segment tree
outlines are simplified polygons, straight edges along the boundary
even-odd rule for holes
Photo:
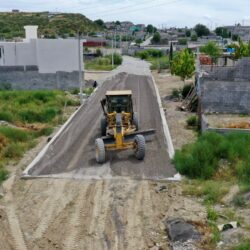
[[[171,74],[173,74],[182,77],[180,78],[184,81],[187,79],[192,77],[195,71],[195,58],[194,54],[187,49],[185,49],[180,52],[178,52],[174,58],[172,63],[171,66]]]
[[[157,28],[150,24],[148,26],[147,24],[146,31],[151,34],[152,34],[156,32],[157,30]]]
[[[212,41],[209,42],[205,45],[200,48],[200,50],[201,52],[206,54],[210,56],[211,57],[213,62],[215,63],[220,55],[221,55],[221,50],[218,45],[214,42],[210,42]]]
[[[94,21],[95,23],[101,27],[105,27],[105,24],[103,20],[102,19],[98,19]]]
[[[185,33],[186,37],[190,37],[191,35],[191,31],[190,30],[186,30],[186,31]]]
[[[222,37],[223,38],[229,38],[230,37],[229,34],[230,36],[228,29],[224,27],[217,27],[215,30],[215,32],[217,35]]]
[[[210,33],[209,29],[204,25],[202,24],[197,24],[194,28],[195,31],[198,37],[205,36],[209,35]]]
[[[191,37],[191,41],[196,42],[198,39],[197,35],[195,34],[194,33]]]
[[[160,33],[158,32],[156,32],[153,37],[151,41],[156,44],[159,43],[160,43],[161,39]]]

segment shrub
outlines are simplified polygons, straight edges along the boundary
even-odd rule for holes
[[[143,51],[139,52],[136,54],[141,60],[145,60],[149,58],[149,55],[147,51]]]
[[[193,115],[195,116],[191,116],[187,119],[186,124],[187,122],[187,126],[194,127],[198,126],[198,120],[197,116]]]
[[[233,133],[226,136],[214,133],[205,133],[201,135],[195,143],[186,145],[181,150],[177,151],[173,161],[177,169],[180,173],[188,176],[192,178],[198,178],[207,179],[211,178],[219,167],[219,162],[222,158],[228,161],[235,172],[239,180],[245,182],[249,182],[250,174],[250,158],[249,154],[250,150],[250,134],[240,133]]]
[[[4,112],[0,112],[0,120],[8,122],[12,122],[13,120],[13,118],[10,112],[6,111],[2,111]]]

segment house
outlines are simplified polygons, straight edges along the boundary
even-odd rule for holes
[[[81,53],[79,53],[79,41],[76,39],[41,39],[37,38],[37,32],[38,26],[24,26],[26,35],[24,40],[20,42],[10,42],[0,41],[0,83],[7,83],[11,84],[12,88],[17,89],[67,89],[79,86],[78,85],[79,79],[79,58],[80,56],[81,68],[83,70],[83,57],[82,46],[80,46]]]

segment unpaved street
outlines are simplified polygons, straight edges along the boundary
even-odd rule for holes
[[[82,126],[78,128],[84,135],[85,139],[76,148],[70,147],[72,159],[65,157],[65,153],[60,155],[59,162],[55,162],[50,158],[42,163],[42,170],[38,169],[39,163],[32,171],[35,175],[55,173],[57,178],[20,179],[22,169],[24,169],[41,149],[43,142],[25,156],[17,167],[16,174],[4,183],[4,196],[0,201],[0,249],[32,250],[45,249],[81,250],[132,249],[149,249],[155,246],[159,249],[169,249],[169,241],[162,222],[164,218],[179,217],[193,221],[204,221],[206,217],[205,209],[190,198],[182,196],[180,184],[156,179],[174,175],[175,171],[169,160],[163,136],[151,80],[146,76],[136,76],[123,73],[114,78],[117,88],[129,87],[134,91],[138,100],[140,117],[143,128],[153,127],[157,129],[157,133],[152,142],[148,142],[146,158],[144,162],[137,162],[127,153],[112,156],[107,164],[102,166],[97,166],[93,160],[93,141],[100,131],[96,130],[99,125],[100,111],[99,106],[95,106],[96,99],[92,99],[89,104],[92,109],[87,106],[82,114],[93,114],[92,118],[85,124],[85,115],[81,120]],[[166,187],[164,192],[156,192],[162,184]],[[99,98],[102,94],[98,92],[95,98]],[[112,81],[107,82],[113,87]],[[82,130],[87,127],[89,132]],[[70,143],[66,139],[65,144]],[[72,170],[76,171],[72,176]],[[104,89],[109,86],[103,85]],[[151,178],[155,180],[147,180]]]
[[[155,179],[171,177],[176,173],[170,162],[167,151],[166,140],[164,136],[160,113],[153,82],[148,69],[148,65],[144,62],[130,59],[129,63],[125,58],[125,64],[118,69],[119,73],[111,77],[102,84],[94,95],[88,101],[86,105],[82,106],[77,114],[54,142],[50,146],[45,153],[37,161],[31,169],[27,171],[27,174],[32,176],[49,175],[53,175],[53,177],[60,177],[84,179],[93,178],[110,178],[113,176],[126,176],[145,179],[146,178]],[[147,150],[145,160],[140,162],[134,158],[133,152],[129,151],[117,153],[117,152],[108,154],[107,163],[101,166],[95,162],[95,139],[100,137],[100,120],[102,115],[102,111],[100,101],[105,95],[106,91],[113,89],[131,89],[133,93],[135,108],[138,113],[140,126],[142,130],[153,128],[157,131],[155,136],[153,136],[153,140],[147,143]]]

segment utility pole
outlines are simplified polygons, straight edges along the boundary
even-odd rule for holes
[[[83,80],[84,82],[83,77],[84,77],[82,73],[83,69],[82,70],[81,54],[81,46],[80,31],[78,33],[78,59],[79,75],[79,81],[80,97],[80,102],[82,106],[83,102]]]
[[[114,39],[114,34],[112,34],[112,70],[114,67],[114,42],[113,37]]]

